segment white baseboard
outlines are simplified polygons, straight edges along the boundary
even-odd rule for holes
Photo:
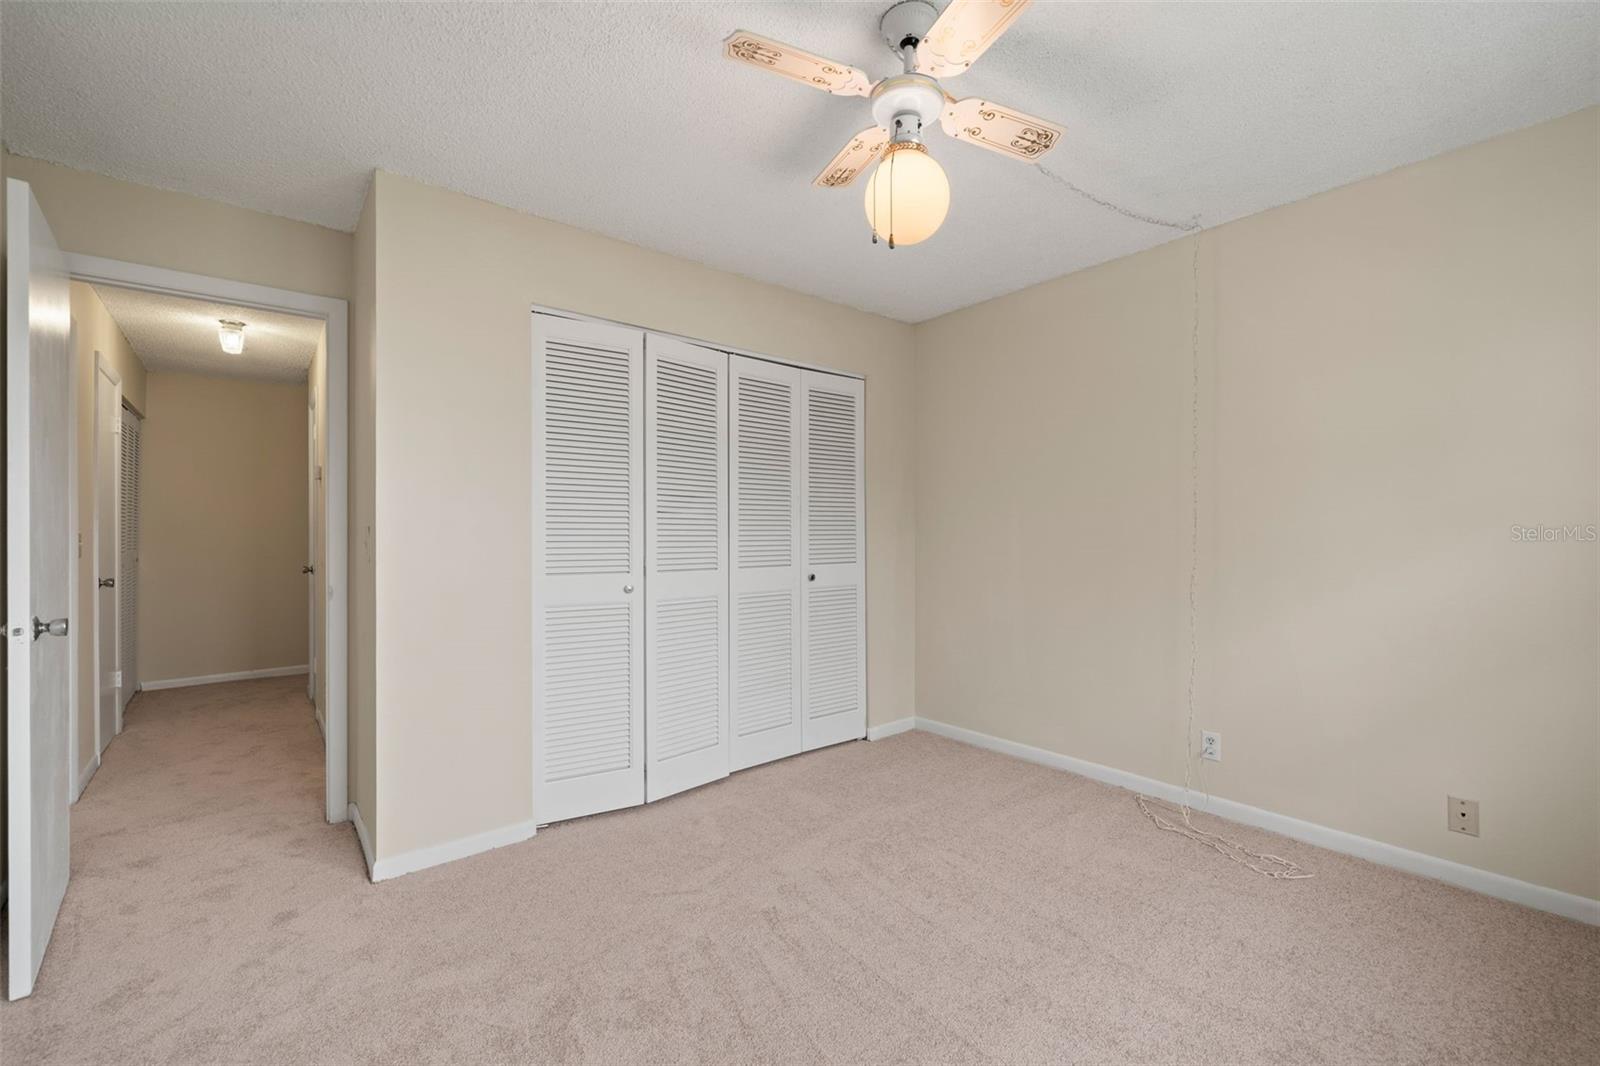
[[[379,860],[371,865],[371,876],[375,883],[527,840],[535,835],[536,822],[527,821],[437,845],[418,849]]]
[[[72,802],[76,803],[82,796],[89,782],[101,764],[101,756],[97,754],[79,771],[74,787]]]
[[[869,727],[867,731],[867,739],[874,741],[899,734],[916,728],[918,720],[913,716],[907,716],[879,725]]]
[[[354,802],[349,802],[348,807],[348,818],[355,830],[369,873],[369,879],[376,880],[373,875],[374,865],[374,859],[370,836],[359,809]]]
[[[263,678],[272,678],[308,674],[308,665],[296,665],[227,673],[140,682],[140,690],[145,691],[195,686]]]
[[[1192,809],[1277,833],[1324,848],[1593,925],[1600,925],[1600,901],[1542,886],[1222,798],[1190,792],[1187,800]],[[913,719],[917,729],[1176,803],[1186,802],[1184,788],[1080,759],[921,717]],[[901,720],[880,728],[902,731]]]

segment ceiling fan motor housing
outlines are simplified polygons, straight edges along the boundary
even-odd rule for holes
[[[901,56],[906,47],[914,47],[923,40],[938,18],[940,11],[928,0],[900,0],[885,11],[880,20],[880,31],[889,49],[897,56]]]
[[[920,139],[921,129],[937,122],[943,109],[945,97],[937,82],[927,75],[908,73],[889,77],[878,83],[871,92],[871,105],[874,121],[893,135],[895,140]],[[897,128],[896,119],[902,120]]]

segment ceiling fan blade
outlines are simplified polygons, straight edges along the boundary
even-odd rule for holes
[[[975,144],[1022,161],[1036,162],[1056,145],[1065,133],[1065,129],[1057,124],[973,97],[949,102],[941,116],[941,125],[947,135],[954,139]]]
[[[874,83],[862,71],[746,31],[738,30],[725,39],[725,55],[809,86],[839,95],[868,96]]]
[[[917,71],[935,77],[949,77],[961,74],[1008,29],[1031,0],[951,0],[917,48]]]
[[[847,186],[876,160],[889,140],[889,132],[875,125],[859,133],[836,155],[816,178],[813,184],[823,188],[834,188]]]

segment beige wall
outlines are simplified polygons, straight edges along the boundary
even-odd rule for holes
[[[375,656],[376,609],[374,508],[376,496],[375,454],[376,240],[375,209],[378,190],[370,189],[355,234],[350,331],[348,468],[350,473],[348,648],[348,776],[350,801],[357,806],[374,849],[379,838],[379,813],[377,801],[377,698]]]
[[[531,513],[531,304],[544,304],[866,374],[869,714],[875,724],[913,712],[913,370],[910,327],[380,172],[376,177],[377,659],[380,857],[521,823],[531,817],[530,517]]]
[[[29,182],[63,250],[339,298],[348,298],[353,250],[351,234],[192,196],[130,183],[21,156],[5,156],[5,174]]]
[[[1519,543],[1511,527],[1600,522],[1597,381],[1600,111],[1592,109],[1209,231],[1200,237],[1201,403],[1199,681],[1196,727],[1223,733],[1224,762],[1204,764],[1207,785],[1220,796],[1583,896],[1600,897],[1600,708],[1596,543]],[[1188,637],[1190,294],[1194,237],[934,320],[917,327],[918,710],[921,715],[1171,782],[1182,781]],[[1444,831],[1446,792],[1480,800],[1483,832],[1477,840]]]
[[[144,412],[147,373],[144,365],[133,351],[93,287],[85,283],[75,281],[70,284],[74,340],[74,355],[79,365],[79,386],[80,416],[84,413],[81,405],[87,396],[92,398],[92,372],[97,352],[103,354],[121,378],[123,397],[136,411]],[[80,436],[80,449],[87,438]]]
[[[95,571],[95,432],[97,356],[102,354],[121,380],[124,399],[137,411],[144,412],[146,400],[146,371],[93,288],[81,282],[73,282],[70,287],[74,360],[74,387],[76,392],[77,504],[79,543],[77,547],[78,591],[74,625],[78,643],[77,748],[73,762],[74,783],[96,755],[96,685],[94,675],[94,654],[97,637],[97,591]]]
[[[307,550],[308,509],[307,494],[306,385],[157,371],[147,378],[148,411],[143,431],[139,645],[139,675],[142,682],[299,665],[307,661],[308,619],[306,580],[300,572]]]

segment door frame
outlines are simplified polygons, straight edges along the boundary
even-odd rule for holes
[[[326,414],[324,445],[328,454],[324,468],[323,580],[327,598],[322,667],[327,705],[324,709],[326,820],[332,824],[349,820],[348,773],[348,416],[348,305],[346,300],[77,253],[66,253],[67,267],[73,280],[255,308],[322,320],[326,326],[324,374],[321,392]]]
[[[91,436],[92,464],[90,543],[93,582],[91,616],[94,622],[91,655],[94,700],[95,758],[96,765],[108,742],[123,731],[123,713],[121,699],[122,678],[118,678],[115,714],[115,726],[111,739],[101,736],[101,648],[99,584],[103,577],[100,567],[100,540],[102,523],[100,485],[101,476],[111,476],[114,501],[110,521],[116,538],[120,533],[120,478],[100,468],[102,428],[100,422],[100,393],[103,375],[110,383],[118,428],[115,433],[120,450],[120,420],[124,391],[120,375],[101,351],[95,350],[94,387],[90,395],[94,408],[93,432]],[[114,559],[111,576],[114,582],[112,618],[117,650],[120,656],[121,591],[120,550]],[[74,719],[78,716],[79,708],[74,709]]]
[[[323,730],[323,708],[317,704],[316,689],[321,663],[317,653],[318,633],[318,613],[314,590],[318,587],[318,579],[321,575],[314,572],[304,576],[311,578],[308,596],[308,659],[307,696],[313,702],[314,714],[319,730]],[[318,490],[318,478],[316,418],[316,391],[308,390],[308,422],[307,426],[308,460],[307,476],[308,516],[314,514]],[[314,567],[316,546],[315,523],[308,521],[308,539],[307,564]]]
[[[71,637],[69,644],[69,673],[68,758],[69,808],[78,801],[99,766],[99,745],[97,736],[91,758],[80,767],[78,762],[80,699],[79,672],[81,664],[80,635]],[[68,445],[70,477],[77,477],[79,458],[78,434],[79,416],[78,386],[80,370],[77,354],[78,326],[74,318],[69,331],[69,372],[71,376],[71,387],[69,391],[68,423],[71,428]],[[83,530],[77,486],[69,486],[69,523],[75,553],[82,550]],[[69,600],[74,612],[78,609],[80,591],[80,567],[78,554],[73,554],[69,568]],[[0,901],[6,897],[0,882]]]

